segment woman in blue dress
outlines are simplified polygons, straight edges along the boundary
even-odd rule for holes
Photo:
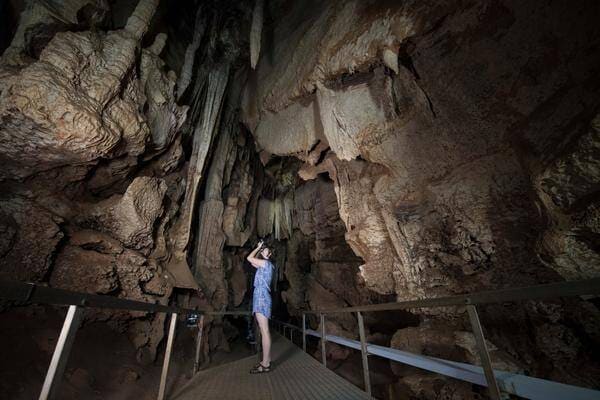
[[[272,304],[270,292],[270,288],[274,267],[270,260],[272,253],[270,249],[264,245],[262,239],[253,251],[248,255],[247,260],[257,269],[254,280],[253,311],[261,333],[263,354],[262,361],[249,372],[256,373],[270,372],[270,366],[271,360],[270,356],[271,342],[271,337],[269,329],[269,319],[271,315],[271,306]]]

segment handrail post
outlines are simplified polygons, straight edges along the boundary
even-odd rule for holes
[[[302,348],[305,353],[306,351],[306,315],[304,312],[302,315]]]
[[[322,312],[320,315],[321,329],[321,344],[322,362],[325,367],[326,367],[326,339],[325,320],[325,316]]]
[[[193,376],[198,372],[199,368],[199,362],[201,350],[202,337],[203,333],[204,321],[204,314],[200,315],[200,319],[198,327],[198,332],[196,340],[196,348],[195,357],[192,376]]]
[[[500,392],[493,370],[490,357],[485,340],[482,328],[476,308],[474,305],[467,305],[466,307],[469,315],[479,354],[484,371],[490,396],[492,400],[501,400]]]
[[[363,317],[361,312],[357,312],[358,323],[359,327],[359,333],[361,345],[361,353],[362,359],[365,390],[370,398],[371,396],[371,389],[369,368],[368,359],[368,351],[365,332],[364,326],[364,322]]]
[[[70,351],[78,329],[82,322],[84,310],[83,308],[75,305],[70,305],[58,340],[52,358],[39,398],[39,400],[55,399],[57,394],[68,359]]]
[[[159,389],[158,400],[165,400],[166,384],[167,378],[172,349],[174,340],[176,323],[177,321],[177,313],[172,313],[170,322],[168,338],[164,358],[160,384]]]
[[[294,329],[290,327],[290,340],[293,344],[293,331]]]

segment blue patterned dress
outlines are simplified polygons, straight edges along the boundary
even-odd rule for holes
[[[272,302],[270,292],[270,285],[274,268],[273,264],[269,260],[265,260],[266,262],[264,267],[257,267],[254,282],[253,305],[253,313],[261,313],[266,317],[270,319]]]

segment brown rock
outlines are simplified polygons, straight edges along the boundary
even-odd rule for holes
[[[61,165],[86,162],[116,154],[140,155],[143,151],[150,131],[137,110],[141,100],[135,81],[129,78],[124,91],[120,94],[120,85],[134,60],[139,38],[133,37],[126,31],[110,32],[101,39],[89,32],[70,32],[58,33],[43,50],[38,61],[21,70],[18,75],[9,81],[0,96],[0,114],[3,122],[0,126],[0,154],[11,163],[2,175],[12,177],[25,177],[35,172]]]
[[[64,235],[58,224],[62,223],[62,219],[39,207],[33,203],[19,199],[0,201],[0,275],[7,279],[25,281],[38,281],[45,278],[50,268],[55,250]]]
[[[153,245],[153,229],[156,219],[163,214],[163,198],[167,188],[163,180],[149,177],[137,177],[129,186],[123,196],[116,195],[92,206],[85,216],[81,217],[81,224],[96,227],[119,240],[124,246],[139,250],[148,249]]]
[[[167,37],[163,32],[156,36],[154,43],[149,48],[142,50],[141,65],[141,83],[144,87],[147,99],[148,108],[146,112],[146,116],[152,137],[154,149],[164,149],[172,143],[176,134],[186,120],[188,106],[178,106],[175,99],[175,89],[176,80],[174,73],[164,74],[165,64],[159,57],[164,47]]]
[[[57,256],[50,281],[51,286],[76,291],[104,294],[112,292],[119,288],[119,278],[115,266],[115,260],[113,256],[68,245]]]
[[[131,369],[126,369],[120,372],[120,382],[123,384],[130,384],[140,379],[140,374],[137,372]]]
[[[81,230],[69,234],[69,243],[74,246],[78,246],[88,250],[92,250],[106,254],[119,254],[123,252],[123,247],[117,240],[103,233],[91,230]]]

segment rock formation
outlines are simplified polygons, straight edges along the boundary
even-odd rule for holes
[[[572,26],[559,22],[597,13],[597,6],[535,5],[484,2],[459,4],[339,1],[291,6],[277,13],[269,59],[260,59],[255,74],[248,81],[243,98],[243,120],[263,152],[281,156],[294,156],[306,162],[299,172],[303,179],[313,179],[324,172],[332,179],[347,243],[363,261],[359,272],[369,290],[401,300],[598,276],[597,221],[597,129],[594,117],[598,114],[597,78],[598,54],[587,49],[600,44],[600,32],[587,18]],[[520,318],[533,318],[542,324],[534,341],[561,380],[591,383],[591,375],[572,375],[581,353],[566,354],[549,349],[578,347],[570,337],[575,334],[569,324],[597,344],[598,318],[591,324],[563,320],[574,304],[564,304],[557,319],[529,305],[519,317],[497,307],[486,311],[484,319],[514,323]],[[525,342],[508,343],[500,331],[489,332],[499,349],[511,354],[521,354],[520,365],[535,369],[528,359]],[[322,298],[309,306],[342,304],[335,298],[325,298],[319,286],[307,289],[308,300]],[[287,290],[285,299],[291,304],[303,304],[302,291]],[[427,310],[435,321],[450,319],[449,310]],[[305,276],[290,270],[292,289]],[[546,40],[550,31],[556,40]]]
[[[166,234],[162,221],[173,215],[164,211],[167,200],[177,189],[179,181],[172,167],[159,167],[166,162],[161,154],[176,156],[181,143],[175,140],[175,135],[185,119],[187,107],[176,105],[174,98],[174,73],[165,71],[159,55],[167,37],[158,34],[153,45],[139,53],[141,42],[158,5],[158,0],[141,0],[123,28],[100,34],[93,25],[92,30],[77,32],[62,30],[52,35],[36,60],[28,50],[37,37],[33,34],[31,26],[41,27],[38,17],[46,21],[61,15],[73,24],[79,20],[73,15],[89,2],[65,2],[60,10],[49,9],[47,4],[30,4],[23,14],[18,34],[0,60],[0,143],[2,202],[1,210],[2,244],[0,274],[3,278],[46,283],[50,286],[85,292],[114,295],[135,300],[167,303],[175,284],[164,271],[164,262],[153,252]],[[143,335],[145,340],[134,340],[141,354],[148,352],[152,360],[163,336],[162,323],[165,317],[126,312],[110,313],[99,310],[90,313],[88,319],[107,319],[117,324],[125,321],[133,335]],[[149,167],[142,175],[134,176],[142,161]],[[178,199],[169,205],[171,213],[177,211]],[[163,228],[158,236],[156,226]]]
[[[389,2],[375,0],[237,1],[194,0],[184,8],[165,1],[15,0],[0,8],[11,25],[2,31],[0,65],[0,278],[36,282],[54,287],[150,302],[174,303],[211,310],[250,307],[252,272],[243,259],[259,238],[268,239],[277,269],[273,288],[275,313],[298,323],[303,310],[404,300],[594,277],[600,275],[600,100],[599,5],[594,2],[423,1]],[[479,310],[496,367],[584,386],[599,386],[600,361],[591,349],[600,347],[600,316],[595,298],[491,305]],[[364,315],[369,342],[463,362],[478,363],[467,317],[461,309],[429,309]],[[470,385],[432,376],[386,361],[372,364],[375,395],[384,398],[479,398]],[[165,315],[89,310],[85,321],[105,322],[131,339],[141,364],[153,362],[164,335]],[[206,318],[205,363],[215,349],[230,349],[228,340],[240,335],[240,326],[227,318]],[[331,344],[327,354],[337,372],[360,383],[356,354]],[[352,314],[329,316],[325,326],[330,333],[357,338],[357,322]],[[314,330],[320,321],[308,318]]]

